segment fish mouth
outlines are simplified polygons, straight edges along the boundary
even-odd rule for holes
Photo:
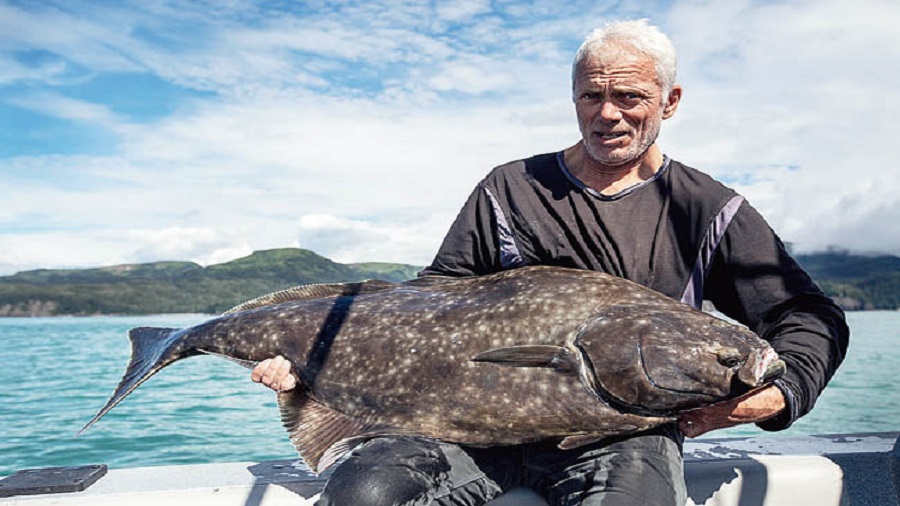
[[[763,378],[762,379],[762,383],[768,383],[777,379],[781,377],[785,373],[787,368],[785,363],[782,359],[778,359],[769,365]]]
[[[786,371],[786,364],[771,347],[764,348],[766,349],[754,351],[738,372],[737,377],[743,384],[753,388],[772,382],[782,376]]]

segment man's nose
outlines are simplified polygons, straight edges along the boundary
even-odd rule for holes
[[[621,111],[617,105],[613,101],[606,99],[601,103],[599,115],[604,121],[608,121],[613,122],[618,121],[622,119]]]

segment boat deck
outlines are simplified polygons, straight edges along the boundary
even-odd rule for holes
[[[830,506],[900,506],[900,433],[882,433],[802,437],[798,438],[765,437],[692,440],[685,444],[685,470],[690,504],[697,506]],[[76,506],[134,505],[250,506],[313,505],[325,479],[311,475],[295,460],[112,469],[81,492],[0,497],[0,506],[40,506],[47,505]],[[491,502],[491,506],[541,506],[546,504],[529,489],[517,489]],[[6,493],[0,485],[0,496]]]

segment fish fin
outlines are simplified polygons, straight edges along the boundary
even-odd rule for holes
[[[563,439],[557,446],[563,450],[567,450],[576,448],[596,442],[608,437],[608,435],[602,434],[585,434],[587,435],[570,436]]]
[[[470,359],[477,362],[489,362],[504,366],[517,367],[540,367],[553,368],[563,372],[578,372],[578,365],[575,356],[567,349],[563,347],[547,345],[522,345],[492,349],[481,353]]]
[[[321,473],[357,444],[373,437],[387,433],[378,430],[378,426],[360,420],[326,407],[311,397],[307,389],[300,387],[288,392],[278,393],[278,403],[283,424],[294,446],[307,465],[316,473]]]
[[[361,443],[376,436],[374,435],[366,435],[357,437],[345,438],[333,444],[327,449],[318,462],[316,468],[319,473],[330,467],[346,454],[352,450]]]
[[[271,305],[294,301],[312,300],[316,299],[372,293],[389,289],[396,286],[396,283],[379,280],[368,280],[363,282],[353,283],[313,284],[302,285],[266,294],[242,303],[222,313],[229,314]]]
[[[131,342],[132,349],[130,361],[120,382],[115,391],[101,410],[77,433],[76,437],[83,433],[139,386],[148,379],[163,368],[175,361],[197,353],[196,349],[186,349],[180,346],[181,342],[181,334],[178,329],[170,328],[138,327],[130,330],[128,335]]]
[[[256,361],[248,360],[241,359],[224,354],[205,350],[197,350],[203,353],[209,355],[214,356],[228,360],[241,366],[249,369],[253,369],[260,362]]]

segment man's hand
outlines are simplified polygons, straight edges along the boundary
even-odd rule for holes
[[[251,374],[252,381],[260,383],[278,392],[282,392],[291,390],[296,387],[297,379],[291,372],[291,363],[283,357],[279,355],[271,359],[262,360],[253,370]]]
[[[693,438],[713,430],[731,427],[742,424],[759,422],[774,417],[786,407],[784,396],[780,389],[772,385],[751,391],[734,399],[683,413],[679,421],[679,427],[686,437]]]

